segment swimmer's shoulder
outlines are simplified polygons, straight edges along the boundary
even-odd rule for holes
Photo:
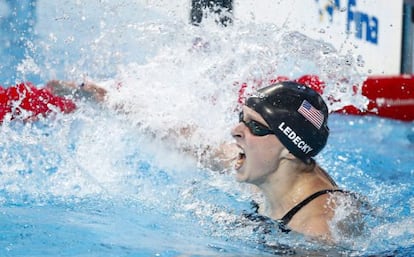
[[[375,212],[366,196],[350,191],[344,191],[342,194],[338,193],[332,195],[331,201],[334,205],[335,212],[333,216],[330,221],[331,230],[335,231],[335,234],[348,238],[359,236],[366,232],[366,228],[365,219],[367,215],[371,215]]]

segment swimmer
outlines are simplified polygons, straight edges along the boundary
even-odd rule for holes
[[[6,119],[13,120],[21,120],[25,122],[37,120],[41,116],[45,117],[57,112],[66,113],[72,113],[77,107],[74,100],[86,99],[84,100],[94,100],[98,102],[102,102],[107,91],[91,82],[85,82],[79,85],[72,82],[54,80],[50,80],[44,87],[37,87],[29,82],[24,82],[8,87],[4,88],[0,85],[0,124]]]
[[[236,154],[234,145],[222,145],[220,149],[213,150],[223,161],[219,163],[224,170],[233,159],[236,181],[251,184],[261,191],[264,197],[264,202],[256,206],[257,215],[248,215],[245,217],[256,218],[260,215],[274,220],[282,232],[294,231],[327,242],[335,242],[331,227],[331,222],[334,216],[339,200],[343,198],[355,200],[355,195],[341,189],[337,185],[327,172],[319,166],[313,158],[323,149],[326,144],[329,135],[328,120],[328,109],[322,97],[313,89],[295,81],[281,81],[258,90],[256,94],[248,97],[239,114],[239,123],[230,131],[237,147]],[[89,82],[81,87],[72,82],[51,81],[45,86],[57,94],[64,94],[73,93],[79,90],[85,90],[89,96],[98,101],[104,101],[107,92],[94,83]],[[337,224],[344,234],[352,234],[357,227],[340,222]],[[358,219],[358,213],[350,211],[348,220],[353,221]],[[187,135],[192,129],[184,129],[180,134]]]
[[[239,123],[232,129],[231,133],[240,150],[235,167],[237,181],[254,185],[260,189],[265,199],[264,203],[257,206],[258,213],[276,221],[283,232],[287,232],[291,230],[328,242],[333,241],[330,223],[335,214],[336,200],[341,197],[349,197],[350,194],[340,189],[328,173],[317,164],[313,158],[323,149],[328,139],[329,129],[327,124],[328,116],[328,109],[322,97],[314,90],[296,82],[290,81],[283,81],[261,89],[254,95],[248,98],[239,115]]]

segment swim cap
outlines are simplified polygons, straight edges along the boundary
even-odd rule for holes
[[[314,90],[302,84],[291,81],[283,81],[271,85],[258,90],[256,94],[247,98],[246,105],[260,114],[269,125],[283,145],[294,155],[305,163],[311,163],[312,157],[318,154],[326,144],[329,133],[329,129],[327,125],[328,113],[328,109],[322,97]]]

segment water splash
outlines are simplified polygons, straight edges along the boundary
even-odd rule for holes
[[[220,174],[199,166],[187,156],[192,153],[175,149],[195,149],[196,154],[202,154],[206,147],[230,140],[228,131],[237,118],[234,111],[237,107],[239,84],[246,81],[250,84],[283,75],[295,78],[305,74],[318,74],[327,84],[325,98],[334,95],[342,100],[330,106],[332,111],[348,104],[364,107],[365,101],[352,86],[361,84],[364,76],[356,72],[357,59],[351,53],[341,57],[331,45],[307,37],[298,32],[287,31],[275,25],[238,22],[226,28],[218,27],[214,21],[207,20],[203,25],[195,27],[171,17],[160,17],[157,10],[135,3],[99,1],[86,3],[63,1],[65,9],[58,12],[58,4],[50,3],[49,12],[43,17],[51,28],[52,34],[39,27],[38,50],[43,59],[36,64],[45,80],[52,77],[80,80],[84,77],[100,82],[110,91],[107,104],[79,103],[78,111],[70,115],[60,115],[28,124],[16,122],[3,124],[1,130],[0,147],[2,151],[0,174],[1,179],[0,200],[3,206],[85,206],[87,212],[91,201],[93,210],[101,208],[96,202],[101,202],[110,213],[127,219],[129,223],[115,222],[127,227],[134,224],[148,232],[148,224],[128,212],[150,218],[156,212],[150,227],[172,234],[182,230],[170,224],[177,223],[198,239],[196,246],[204,245],[207,240],[215,250],[231,249],[231,243],[253,249],[260,247],[282,246],[286,244],[297,248],[296,252],[321,251],[320,245],[311,243],[297,235],[287,236],[276,233],[268,235],[263,246],[262,235],[252,232],[256,224],[236,227],[240,213],[249,208],[250,192],[245,188],[235,183],[230,174]],[[376,169],[382,165],[368,161],[374,157],[365,155],[361,145],[350,144],[349,149],[344,147],[355,140],[342,137],[333,142],[342,149],[328,147],[318,161],[328,168],[341,184],[366,193],[379,206],[389,207],[394,200],[380,198],[380,192],[397,193],[395,185],[387,185],[365,169]],[[372,242],[357,244],[355,248],[379,250],[375,240],[386,242],[383,250],[404,237],[404,247],[411,244],[404,235],[413,233],[411,227],[403,228],[403,224],[411,224],[410,218],[401,220],[385,212],[397,221],[373,222],[379,227],[373,230]],[[395,126],[385,124],[379,132],[371,131],[372,141],[385,139],[391,135],[387,131]],[[358,128],[340,120],[331,133],[343,136],[344,127]],[[133,246],[135,242],[123,235],[121,245]],[[393,224],[399,225],[385,236],[381,232]],[[132,231],[118,228],[117,232],[138,235]],[[106,227],[107,237],[114,237],[110,228]],[[368,120],[365,125],[377,130]],[[167,220],[157,227],[157,220]],[[406,184],[404,193],[412,188]],[[114,221],[109,216],[103,222]],[[201,228],[193,232],[194,224]],[[405,167],[398,171],[404,175]]]

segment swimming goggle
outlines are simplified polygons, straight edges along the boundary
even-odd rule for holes
[[[247,122],[244,119],[244,114],[245,113],[241,112],[239,114],[239,122],[243,122],[249,129],[252,134],[256,136],[264,136],[270,134],[275,134],[271,129],[264,125],[256,121],[252,120],[251,120]]]

